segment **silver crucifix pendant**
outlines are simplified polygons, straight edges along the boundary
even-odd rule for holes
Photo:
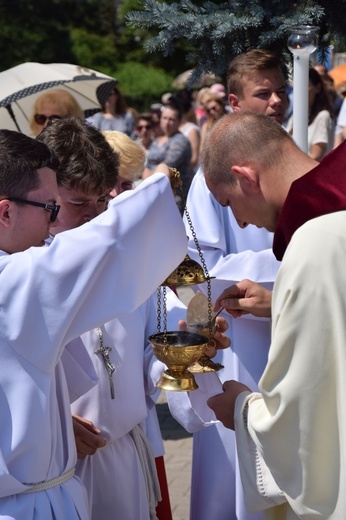
[[[111,399],[115,399],[114,383],[113,382],[112,376],[115,370],[115,366],[111,362],[109,354],[112,349],[111,347],[105,347],[103,343],[103,336],[101,328],[97,328],[97,332],[99,337],[100,347],[94,352],[97,354],[101,354],[103,362],[105,366],[108,375],[110,387]]]

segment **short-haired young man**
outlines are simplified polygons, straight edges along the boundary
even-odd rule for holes
[[[250,225],[244,232],[240,230],[230,208],[222,208],[216,201],[206,186],[202,168],[192,181],[187,200],[187,207],[210,275],[216,277],[212,282],[212,295],[214,299],[229,285],[245,278],[249,278],[271,289],[279,265],[272,254],[272,234]],[[188,430],[194,431],[190,520],[260,520],[262,515],[250,515],[246,510],[243,498],[243,491],[238,468],[234,433],[219,423],[205,429],[205,423],[196,421],[188,414],[188,420],[178,416]],[[282,123],[287,106],[284,75],[278,57],[269,50],[255,49],[234,58],[229,65],[227,78],[229,104],[234,112],[250,110],[263,114]],[[216,360],[226,367],[218,372],[221,382],[233,378],[240,378],[249,386],[255,389],[265,366],[270,340],[270,323],[268,319],[261,320],[248,317],[233,320],[228,314],[222,313],[229,323],[229,334],[232,341],[231,348],[217,353]],[[187,224],[189,239],[189,256],[198,261],[199,255]],[[220,497],[211,501],[210,496]],[[206,287],[199,288],[206,293]]]

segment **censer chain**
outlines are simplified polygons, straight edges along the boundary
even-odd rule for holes
[[[207,283],[207,289],[208,311],[209,334],[209,338],[212,338],[213,333],[212,318],[212,312],[211,289],[211,283],[209,274],[206,263],[201,250],[197,237],[196,233],[194,229],[190,215],[187,209],[185,198],[184,199],[182,188],[182,181],[177,187],[180,192],[184,206],[184,212],[199,256],[204,272]],[[174,178],[176,182],[180,179],[180,172],[175,168],[170,168],[174,174]]]

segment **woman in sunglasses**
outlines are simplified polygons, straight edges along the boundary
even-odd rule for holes
[[[84,119],[84,115],[83,111],[73,96],[69,93],[61,89],[56,89],[54,90],[50,90],[43,93],[36,100],[33,109],[32,115],[30,119],[30,128],[33,136],[37,136],[46,126],[50,120],[57,119],[68,116],[75,116]]]

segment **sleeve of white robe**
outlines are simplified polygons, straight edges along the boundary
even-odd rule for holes
[[[257,498],[254,486],[255,480],[249,471],[249,433],[255,445],[255,449],[262,457],[278,488],[283,491],[288,502],[286,518],[335,519],[345,518],[346,506],[345,493],[346,457],[346,421],[345,404],[346,382],[346,213],[339,212],[309,221],[295,233],[286,252],[274,288],[272,342],[267,366],[259,385],[262,396],[241,394],[237,399],[235,416],[237,441],[243,485],[248,508],[253,511],[255,506],[272,507],[257,482]],[[248,400],[248,413],[243,417],[244,402]]]
[[[120,312],[130,312],[144,302],[155,289],[180,262],[186,253],[186,237],[183,224],[174,200],[169,182],[165,176],[156,174],[134,191],[125,193],[114,200],[106,212],[79,228],[59,234],[48,248],[32,248],[22,253],[1,257],[2,267],[0,305],[12,319],[2,320],[3,333],[14,348],[29,360],[34,360],[35,365],[44,368],[54,366],[59,352],[51,348],[43,349],[31,348],[35,345],[64,345],[84,332],[111,320]],[[30,337],[30,345],[26,342]]]
[[[166,391],[167,402],[172,415],[189,433],[193,433],[218,422],[213,411],[208,407],[207,402],[209,398],[222,392],[222,385],[216,373],[206,373],[194,374],[195,380],[199,389],[189,392],[174,392]]]
[[[78,337],[67,344],[62,353],[61,360],[63,365],[70,398],[70,403],[72,403],[91,389],[98,383],[98,378],[90,357],[80,337]]]

